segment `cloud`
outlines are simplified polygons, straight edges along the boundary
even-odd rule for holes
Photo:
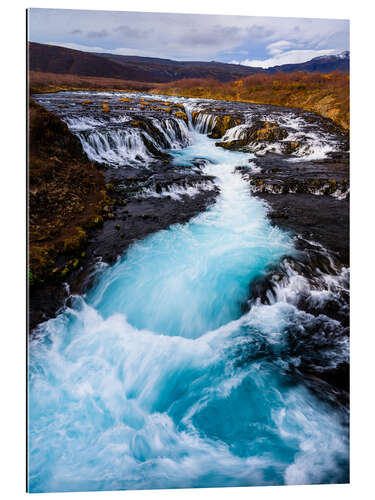
[[[281,41],[274,42],[266,46],[266,50],[273,56],[278,55],[287,50],[290,49],[295,46],[294,42],[283,40],[279,40]]]
[[[267,68],[280,65],[287,64],[292,64],[305,62],[319,56],[336,54],[341,51],[333,49],[326,49],[322,50],[292,50],[277,54],[273,57],[263,60],[258,60],[256,59],[252,60],[246,59],[242,61],[231,61],[232,64],[239,64],[247,66],[256,67]]]
[[[151,33],[154,30],[149,30],[139,29],[125,25],[120,25],[113,30],[115,34],[116,33],[126,38],[131,38],[136,40],[140,40]]]
[[[103,53],[110,53],[120,55],[127,55],[146,56],[150,55],[148,51],[146,52],[140,49],[129,48],[125,47],[121,48],[109,49],[98,46],[90,46],[69,42],[49,42],[50,45],[53,45],[86,52]],[[154,53],[151,57],[158,57]]]
[[[255,24],[246,29],[246,34],[247,38],[252,38],[257,40],[261,39],[265,39],[271,37],[275,34],[276,30],[272,27],[266,28],[266,27],[259,24]]]
[[[88,37],[91,38],[103,38],[108,36],[109,34],[107,30],[105,29],[103,29],[99,31],[89,31],[87,34]]]
[[[209,46],[216,47],[224,42],[226,45],[230,39],[232,42],[236,40],[240,41],[243,35],[244,30],[240,27],[232,26],[223,26],[217,25],[210,28],[203,30],[199,28],[192,28],[187,32],[178,37],[177,40],[183,44],[187,44],[190,46],[198,46],[205,47]]]
[[[101,47],[107,52],[117,52],[129,47],[129,53],[142,53],[150,56],[169,58],[180,60],[218,60],[227,62],[231,59],[255,61],[262,65],[269,59],[281,57],[297,57],[293,51],[306,50],[330,50],[333,46],[340,51],[349,50],[349,22],[344,20],[283,18],[265,17],[150,13],[52,9],[32,9],[28,11],[29,17],[29,40],[46,44],[58,40],[60,45],[76,42],[87,50],[93,45]],[[323,54],[316,52],[306,58]]]

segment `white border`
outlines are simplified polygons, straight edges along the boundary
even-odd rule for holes
[[[1,146],[0,167],[2,186],[0,198],[1,206],[1,306],[1,359],[0,426],[1,436],[0,491],[6,500],[26,497],[25,488],[25,291],[24,274],[25,252],[25,8],[30,7],[68,8],[200,13],[297,17],[351,18],[352,144],[351,168],[352,198],[352,349],[352,430],[351,485],[256,488],[239,488],[90,493],[70,493],[68,499],[107,498],[119,498],[125,495],[129,499],[145,500],[172,499],[227,499],[229,495],[237,498],[276,499],[334,499],[373,498],[375,490],[373,480],[374,458],[374,342],[375,334],[372,317],[374,311],[372,286],[374,282],[374,216],[373,201],[375,164],[372,151],[375,142],[374,109],[374,69],[373,54],[374,18],[368,1],[348,2],[344,0],[315,0],[311,2],[270,0],[256,3],[236,0],[220,4],[218,0],[192,0],[181,7],[176,1],[160,0],[156,2],[141,0],[133,2],[107,0],[73,1],[60,1],[8,2],[2,5],[1,54]],[[43,498],[62,498],[57,494],[44,494]]]

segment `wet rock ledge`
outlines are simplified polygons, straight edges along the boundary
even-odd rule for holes
[[[115,170],[89,161],[78,139],[59,118],[30,99],[29,130],[29,226],[28,230],[29,246],[28,278],[29,282],[29,328],[30,332],[41,322],[55,316],[70,293],[84,293],[91,284],[99,263],[115,261],[132,242],[160,229],[166,229],[172,224],[185,222],[198,213],[205,210],[215,199],[218,193],[212,177],[202,174],[199,161],[194,169],[177,168],[164,157],[148,168],[125,166]],[[194,197],[173,195],[175,187],[182,191],[191,186],[199,192]]]

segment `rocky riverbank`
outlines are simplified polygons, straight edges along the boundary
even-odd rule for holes
[[[120,169],[112,169],[88,160],[78,139],[59,118],[31,100],[30,104],[29,137],[30,148],[29,167],[29,324],[30,331],[41,322],[54,316],[70,293],[84,294],[101,264],[114,262],[126,250],[131,243],[161,229],[166,229],[172,224],[186,222],[213,202],[218,193],[212,177],[201,174],[199,160],[194,171],[176,167],[168,161],[168,155],[160,154],[155,163],[147,168],[124,166]],[[194,197],[188,196],[189,190],[194,190]]]
[[[332,367],[317,362],[315,351],[315,340],[319,338],[328,348],[334,342],[347,338],[349,333],[349,159],[347,138],[341,134],[340,145],[336,151],[328,152],[325,158],[295,157],[304,147],[304,136],[288,141],[288,131],[276,121],[254,120],[251,126],[244,127],[240,132],[220,141],[215,145],[234,151],[253,151],[257,156],[252,165],[237,167],[237,171],[248,183],[250,192],[265,201],[269,208],[269,216],[275,226],[281,227],[295,237],[295,246],[298,251],[297,257],[286,257],[253,282],[251,286],[250,306],[259,303],[271,304],[278,300],[292,301],[297,304],[299,309],[309,314],[309,320],[299,325],[298,337],[303,331],[304,343],[295,342],[296,332],[290,330],[290,344],[288,348],[301,360],[292,372],[299,377],[313,390],[327,395],[327,399],[335,405],[339,401],[348,405],[349,397],[349,365],[346,361]],[[334,134],[330,122],[318,119],[321,130]],[[334,394],[326,392],[327,384],[335,388]],[[254,173],[254,163],[258,168]]]
[[[66,92],[54,94],[35,95],[36,100],[52,112],[32,103],[30,111],[30,260],[31,267],[30,328],[53,316],[70,293],[85,293],[101,265],[114,261],[135,241],[175,223],[184,223],[213,203],[219,191],[213,178],[201,172],[207,159],[197,158],[192,169],[173,161],[168,151],[187,147],[189,143],[188,124],[215,140],[218,148],[251,153],[256,156],[245,166],[238,167],[237,171],[248,182],[249,192],[266,200],[270,208],[269,215],[275,224],[298,236],[297,247],[320,262],[325,262],[327,249],[336,269],[348,264],[349,228],[349,183],[348,136],[331,121],[314,114],[287,108],[221,101],[182,101],[177,98],[168,100],[164,97],[107,92]],[[305,274],[314,274],[314,266],[308,264]],[[311,243],[323,245],[319,250]]]
[[[345,265],[349,265],[349,201],[348,197],[349,183],[349,170],[348,159],[344,156],[333,158],[329,161],[293,162],[277,159],[277,168],[275,164],[275,159],[271,155],[265,158],[257,159],[256,163],[261,166],[261,171],[257,173],[249,173],[243,168],[239,169],[241,174],[249,183],[250,191],[265,200],[271,206],[270,217],[276,225],[303,236],[309,240],[317,241],[336,254]]]

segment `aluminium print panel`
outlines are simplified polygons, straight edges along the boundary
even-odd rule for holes
[[[28,492],[49,492],[341,483],[349,482],[349,21],[340,20],[39,9],[29,9],[28,16],[28,398]]]

